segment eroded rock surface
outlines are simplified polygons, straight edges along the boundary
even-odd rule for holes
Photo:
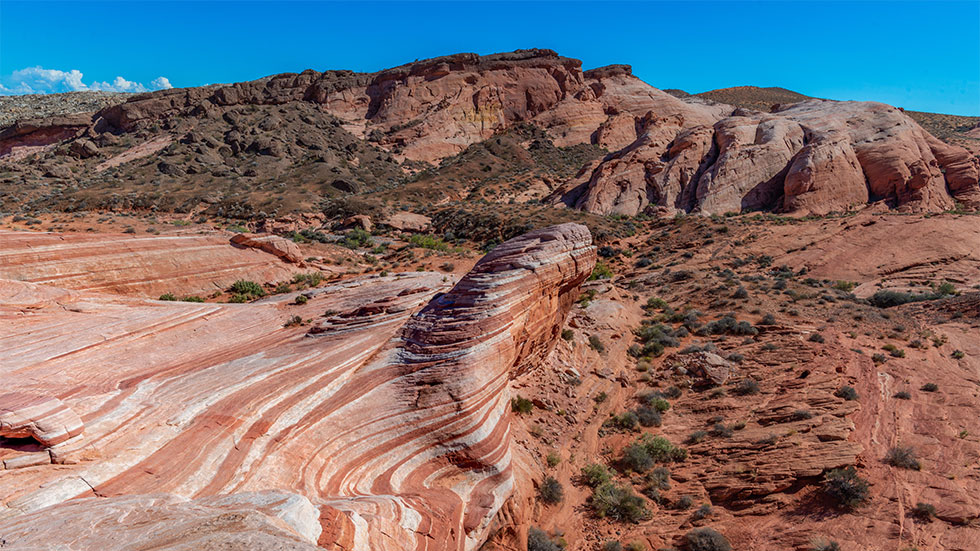
[[[941,142],[922,129],[901,110],[879,103],[809,100],[766,114],[741,109],[711,125],[689,126],[681,117],[664,117],[654,111],[641,123],[642,133],[636,141],[603,161],[566,187],[561,198],[564,202],[594,213],[634,215],[656,206],[713,214],[751,210],[776,210],[805,214],[825,214],[832,211],[845,211],[882,198],[907,211],[940,211],[954,207],[954,200],[976,205],[980,192],[977,159],[964,149]]]
[[[132,509],[148,519],[143,530],[122,526],[110,536],[152,543],[177,526],[211,525],[214,533],[199,542],[185,535],[177,547],[242,542],[304,550],[311,533],[284,526],[261,508],[241,517],[241,492],[284,491],[307,497],[318,510],[320,547],[343,549],[472,549],[484,541],[490,522],[512,491],[509,380],[539,364],[551,350],[580,284],[590,275],[596,257],[587,228],[569,223],[533,232],[500,245],[448,292],[411,314],[450,283],[440,274],[419,273],[357,279],[305,292],[310,298],[304,305],[291,305],[292,294],[244,305],[173,303],[125,299],[3,280],[0,313],[16,330],[0,335],[4,389],[23,394],[43,390],[65,401],[87,425],[82,436],[48,448],[59,464],[6,471],[0,493],[0,527],[8,543],[54,544],[69,541],[78,549],[104,549],[94,537],[24,532],[31,514],[106,523]],[[317,318],[326,312],[332,321],[314,331],[282,323],[293,316]],[[206,518],[228,519],[231,513],[236,521],[215,525]],[[232,504],[211,496],[231,494]]]

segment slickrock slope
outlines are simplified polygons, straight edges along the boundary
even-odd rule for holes
[[[634,215],[656,206],[708,214],[762,210],[822,215],[832,211],[844,211],[882,199],[907,211],[940,211],[954,207],[954,199],[970,205],[980,204],[979,161],[962,148],[944,143],[927,133],[900,110],[878,103],[809,100],[766,114],[741,109],[716,123],[688,128],[676,117],[652,117],[643,121],[643,133],[634,143],[587,170],[557,195],[564,203],[596,213]]]
[[[276,254],[254,248],[232,245],[227,236],[209,235],[137,236],[125,234],[72,234],[0,231],[0,278],[50,285],[68,289],[98,291],[134,296],[155,297],[180,289],[187,294],[207,294],[225,289],[238,279],[252,279],[262,281],[288,280],[299,270],[297,266],[278,258]],[[290,249],[294,263],[298,250]],[[294,243],[277,237],[292,247],[297,247]]]
[[[308,291],[305,305],[290,304],[293,294],[242,305],[171,303],[121,298],[0,279],[0,316],[11,330],[0,336],[0,371],[7,392],[56,396],[85,422],[82,434],[43,449],[48,462],[2,471],[0,528],[9,546],[71,543],[80,549],[105,548],[98,538],[26,530],[30,520],[49,511],[58,524],[87,519],[97,523],[136,513],[150,524],[142,532],[130,526],[110,530],[110,538],[175,549],[245,541],[302,550],[313,539],[326,549],[474,549],[485,539],[490,522],[512,491],[508,381],[540,364],[552,348],[579,286],[592,271],[596,253],[587,228],[570,223],[534,232],[500,245],[453,288],[408,318],[448,282],[445,276],[426,273],[365,277]],[[270,491],[294,493],[309,499],[318,512],[318,531],[309,527],[307,508],[286,516],[262,507],[246,515],[250,502],[278,503],[280,497],[258,498],[242,493]],[[214,537],[171,539],[172,526],[208,526]],[[0,446],[3,461],[38,452]],[[312,328],[283,323],[294,316],[318,320]]]

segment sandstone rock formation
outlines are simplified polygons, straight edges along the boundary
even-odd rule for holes
[[[287,262],[294,263],[301,263],[303,260],[302,254],[297,244],[292,241],[276,235],[258,235],[238,234],[231,238],[231,243],[244,247],[259,249],[282,259]]]
[[[214,177],[280,179],[285,175],[320,181],[321,188],[348,195],[390,186],[396,177],[419,169],[419,162],[436,163],[515,125],[527,123],[543,128],[556,146],[594,144],[609,149],[611,155],[556,192],[551,200],[600,214],[639,214],[649,206],[705,213],[754,210],[777,210],[802,214],[824,214],[882,200],[908,211],[942,211],[958,202],[980,205],[979,161],[966,150],[935,139],[900,110],[877,103],[807,100],[761,112],[689,97],[682,101],[633,77],[627,64],[582,71],[579,60],[560,57],[551,50],[521,50],[495,55],[458,54],[416,62],[371,74],[336,71],[283,74],[231,85],[157,91],[138,95],[94,113],[18,122],[0,132],[0,157],[17,160],[64,142],[81,165],[73,172],[81,179],[153,154],[165,158],[155,166],[161,175],[178,177],[207,172]],[[145,139],[129,148],[117,147],[118,135]],[[257,164],[232,161],[240,156],[255,156]]]
[[[654,205],[708,214],[754,210],[776,210],[801,214],[825,214],[832,211],[842,211],[883,199],[907,211],[938,211],[952,208],[955,200],[975,205],[980,194],[978,183],[980,161],[961,148],[943,143],[926,132],[902,111],[877,103],[807,100],[766,114],[741,109],[713,124],[687,128],[678,117],[655,117],[653,112],[641,123],[642,133],[636,141],[589,170],[555,196],[567,204],[596,213],[635,215]]]
[[[109,292],[132,296],[153,297],[179,289],[188,294],[208,294],[225,289],[238,279],[250,279],[262,282],[290,279],[299,267],[260,249],[235,247],[228,243],[228,237],[200,235],[138,236],[123,234],[46,234],[0,231],[0,278],[37,283],[70,289]],[[302,256],[294,243],[279,237],[274,237],[284,248],[280,252],[301,262]]]
[[[435,297],[413,317],[409,316],[448,284],[442,275],[426,273],[365,277],[304,292],[311,298],[303,305],[291,304],[294,293],[251,304],[168,303],[123,298],[0,279],[0,315],[15,329],[0,336],[4,390],[20,394],[50,393],[74,410],[87,425],[80,436],[46,447],[55,465],[8,469],[0,486],[0,529],[8,545],[104,549],[107,539],[28,529],[40,514],[61,527],[75,519],[108,528],[105,537],[125,548],[167,544],[176,549],[247,545],[306,550],[313,544],[336,549],[473,549],[484,540],[491,520],[512,491],[509,380],[539,365],[553,347],[578,288],[591,272],[596,254],[585,226],[566,224],[533,232],[498,246],[449,292]],[[289,317],[312,318],[330,312],[316,331],[282,324]],[[300,498],[281,493],[305,495],[315,508],[314,516]],[[145,523],[116,524],[120,517],[145,519]],[[25,453],[5,450],[14,459]]]

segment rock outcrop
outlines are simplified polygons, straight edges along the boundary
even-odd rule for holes
[[[287,262],[294,263],[301,263],[303,259],[302,253],[297,244],[290,240],[276,235],[260,235],[238,234],[231,238],[231,243],[239,246],[258,249],[273,255]]]
[[[2,393],[0,397],[0,437],[9,438],[30,438],[45,446],[50,446],[61,443],[82,433],[84,426],[80,418],[60,400],[54,397],[41,394],[13,393]]]
[[[216,235],[135,236],[126,234],[97,234],[0,232],[0,278],[50,285],[68,289],[97,291],[154,298],[179,289],[188,294],[207,294],[225,289],[238,279],[265,281],[289,280],[300,268],[294,262],[303,260],[296,244],[279,237],[274,237],[284,248],[270,254],[261,248],[236,247],[230,244],[227,237]],[[282,254],[296,260],[283,261]]]
[[[977,206],[980,195],[978,180],[980,161],[961,148],[943,143],[926,132],[901,110],[878,103],[809,100],[765,114],[741,109],[711,125],[688,128],[676,117],[659,117],[652,113],[641,123],[642,133],[636,141],[607,158],[557,194],[565,203],[594,213],[634,215],[657,206],[709,214],[758,210],[774,210],[803,214],[820,214],[851,209],[882,198],[905,211],[940,211],[954,207],[954,200]]]
[[[56,530],[28,531],[39,514],[62,527],[74,520],[100,526],[132,513],[144,521],[106,529],[109,540],[151,543],[176,538],[175,549],[251,543],[266,548],[305,549],[314,543],[329,549],[473,549],[479,546],[512,488],[509,380],[539,365],[555,344],[567,313],[595,262],[595,249],[585,226],[566,224],[529,233],[496,247],[447,293],[431,297],[448,286],[444,275],[421,273],[366,277],[308,291],[306,304],[294,305],[290,293],[252,304],[164,303],[54,288],[0,279],[0,314],[14,329],[0,336],[4,391],[27,394],[43,391],[62,400],[86,422],[84,434],[47,448],[58,464],[6,471],[0,491],[0,529],[8,545],[46,547],[64,543],[78,549],[104,549],[107,540]],[[298,493],[314,505],[318,527],[310,527],[308,506],[286,516],[268,509],[280,497],[258,498],[248,492]],[[283,327],[285,319],[319,317],[327,309],[328,322],[311,331],[301,326]]]

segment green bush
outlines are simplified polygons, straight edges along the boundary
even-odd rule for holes
[[[685,535],[686,544],[689,551],[731,551],[731,546],[727,539],[720,533],[710,528],[705,527],[692,530]]]
[[[890,449],[886,455],[885,462],[893,466],[913,470],[921,470],[921,464],[917,457],[915,450],[911,447],[905,447],[897,446]]]
[[[939,390],[938,384],[934,383],[926,383],[919,389],[926,392],[935,392]]]
[[[604,353],[605,349],[604,345],[601,340],[597,335],[590,335],[588,339],[589,345],[591,348],[600,353]]]
[[[936,514],[936,509],[933,505],[921,502],[918,502],[914,508],[911,511],[912,516],[924,522],[931,522]]]
[[[572,341],[574,338],[574,331],[571,329],[564,329],[561,334],[561,338],[566,341]]]
[[[852,465],[842,469],[835,469],[828,472],[825,476],[823,487],[823,491],[841,507],[847,509],[853,509],[868,501],[870,497],[869,486],[867,481],[859,476]]]
[[[750,378],[745,378],[738,382],[732,391],[737,395],[743,396],[748,395],[754,395],[759,393],[760,389],[758,382]]]
[[[246,296],[247,297],[262,297],[266,294],[263,288],[258,284],[254,282],[245,280],[238,280],[233,283],[230,289],[232,293]]]
[[[553,540],[546,532],[536,527],[531,527],[528,532],[528,536],[527,547],[528,551],[562,551],[564,547],[561,542]]]
[[[597,262],[588,280],[589,281],[599,280],[604,279],[610,279],[614,275],[611,269],[605,264],[601,262]]]
[[[548,476],[543,481],[539,489],[539,497],[545,504],[556,504],[562,502],[564,495],[563,488],[560,482],[556,479],[554,477]]]
[[[844,385],[835,392],[835,396],[843,399],[847,401],[852,401],[857,400],[859,396],[857,392],[852,386]]]
[[[616,485],[610,482],[598,486],[594,491],[591,501],[591,505],[597,516],[610,518],[622,522],[638,523],[651,517],[650,513],[641,497],[635,495],[630,487]]]
[[[186,296],[181,299],[181,301],[185,302],[200,303],[204,303],[205,299],[201,297],[194,295],[189,295],[191,296]]]
[[[909,400],[911,397],[910,393],[906,391],[900,391],[895,394],[894,393],[894,397],[898,399]]]
[[[341,245],[350,249],[355,249],[369,247],[373,247],[373,240],[370,233],[360,228],[355,228],[348,231],[340,243]]]
[[[840,551],[840,547],[837,542],[817,539],[812,542],[812,551]]]
[[[532,411],[534,407],[532,401],[519,395],[511,399],[511,408],[513,412],[520,414],[527,414]]]
[[[296,296],[294,300],[294,304],[298,305],[302,305],[307,303],[309,299],[306,295],[301,294],[297,296]]]
[[[444,252],[449,251],[450,245],[440,238],[434,236],[422,234],[413,234],[409,239],[409,243],[417,247]]]
[[[611,481],[612,477],[612,474],[606,466],[596,463],[592,463],[582,468],[581,472],[584,482],[591,487],[595,488],[596,487]]]
[[[178,300],[177,296],[172,293],[165,293],[159,297],[159,300],[164,301],[176,301]]]

